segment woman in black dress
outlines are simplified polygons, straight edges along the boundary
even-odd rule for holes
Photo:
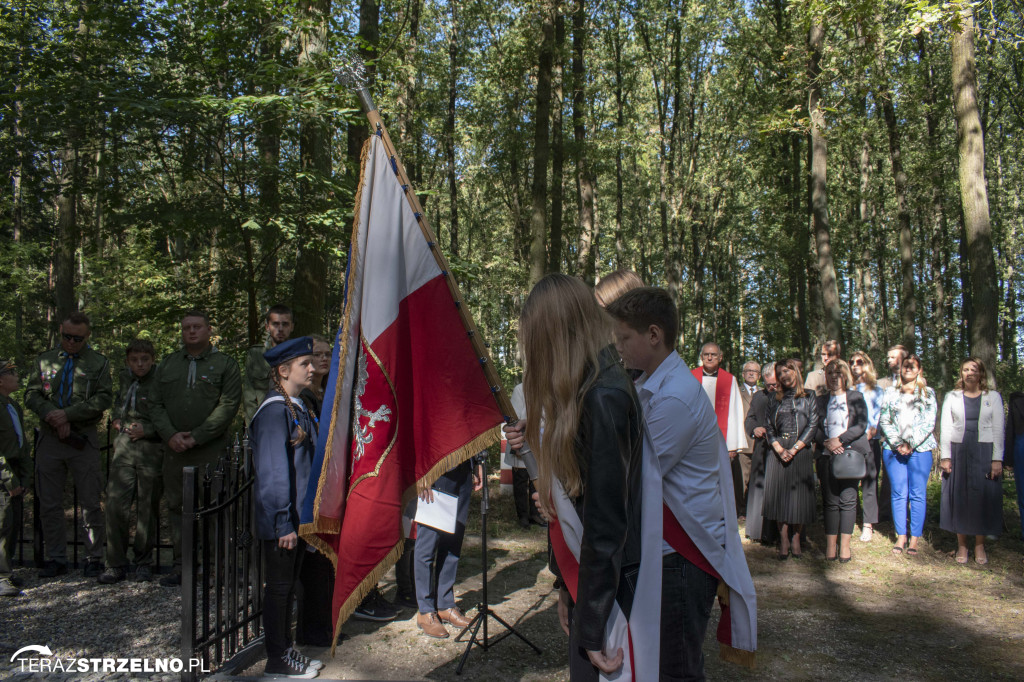
[[[815,514],[815,480],[811,444],[818,425],[819,418],[815,396],[805,391],[797,362],[792,358],[776,363],[776,377],[780,385],[774,396],[769,396],[768,414],[773,416],[766,423],[766,439],[774,454],[767,456],[765,495],[763,517],[777,522],[780,536],[779,559],[784,561],[791,552],[794,558],[802,557],[801,541],[805,524],[813,522]]]
[[[999,393],[988,388],[987,374],[983,362],[977,358],[969,358],[962,363],[956,389],[947,394],[942,406],[940,431],[941,447],[942,492],[940,515],[940,528],[957,534],[958,548],[956,555],[957,563],[966,564],[969,556],[968,537],[973,535],[975,539],[975,560],[980,566],[989,563],[984,544],[986,535],[998,536],[1002,529],[1002,490],[1001,481],[1004,438],[1003,404]]]

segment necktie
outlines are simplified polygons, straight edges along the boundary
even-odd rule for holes
[[[136,401],[137,391],[139,387],[139,379],[134,379],[126,394],[126,397],[122,409],[123,416],[126,417],[131,413],[136,412]]]
[[[196,384],[197,360],[201,359],[201,356],[186,355],[190,361],[186,382],[188,388],[194,388],[195,384]]]
[[[78,358],[78,354],[73,354],[63,353],[66,359],[62,371],[60,390],[58,397],[58,407],[64,408],[70,404],[73,391],[74,370],[75,362]]]
[[[23,446],[24,440],[23,431],[17,412],[13,404],[8,403],[7,408],[14,426],[14,427],[18,440],[19,447]]]

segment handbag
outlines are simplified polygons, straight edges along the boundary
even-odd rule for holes
[[[838,480],[859,479],[863,479],[867,474],[867,464],[865,456],[853,448],[846,448],[841,454],[831,454],[831,472],[833,477]]]

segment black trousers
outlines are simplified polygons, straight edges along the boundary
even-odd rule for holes
[[[679,554],[673,553],[663,557],[661,616],[660,681],[705,680],[703,645],[719,581],[705,572]]]
[[[855,523],[858,497],[857,493],[860,479],[836,479],[831,472],[831,456],[824,456],[817,459],[819,477],[822,489],[825,535],[852,534]]]
[[[296,639],[299,644],[323,647],[330,646],[333,640],[334,626],[332,619],[332,607],[335,578],[334,568],[330,560],[319,552],[307,550],[299,571],[301,588],[297,611]]]
[[[302,564],[306,553],[306,543],[300,539],[294,549],[286,550],[279,547],[276,540],[263,540],[264,575],[265,579],[263,603],[263,622],[267,655],[269,660],[279,659],[293,643],[291,628],[291,605],[294,598]]]

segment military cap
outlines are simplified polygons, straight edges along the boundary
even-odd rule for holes
[[[313,339],[309,336],[306,336],[288,340],[277,345],[273,348],[266,351],[263,356],[270,367],[276,367],[295,358],[313,354]]]

